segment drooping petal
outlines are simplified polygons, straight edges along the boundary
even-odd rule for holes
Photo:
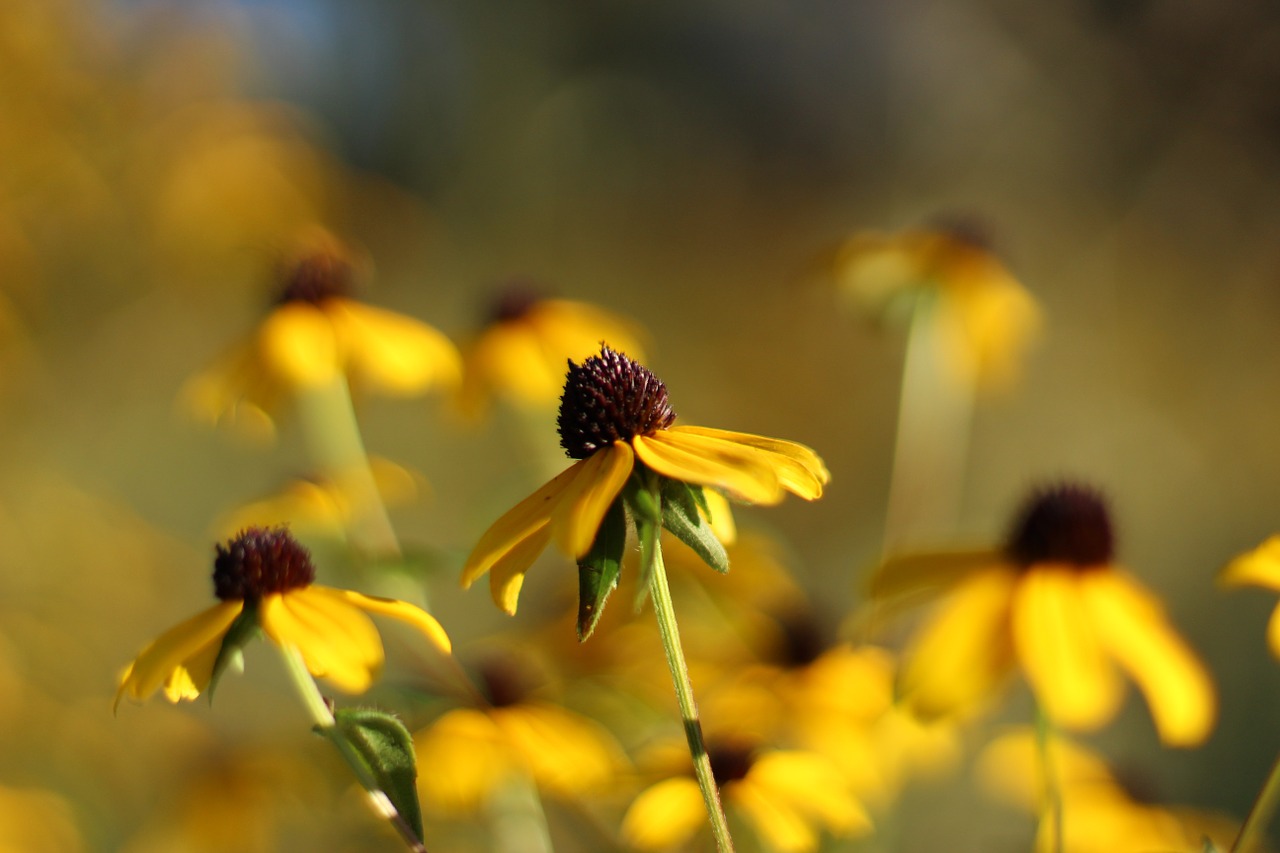
[[[400,600],[370,596],[348,590],[331,590],[365,611],[394,618],[412,626],[422,633],[433,645],[437,650],[446,655],[451,653],[451,641],[444,629],[435,618],[417,606]]]
[[[187,664],[203,651],[220,646],[223,637],[243,608],[243,600],[222,602],[171,628],[143,649],[123,675],[115,699],[115,707],[125,695],[136,701],[143,701],[172,678],[177,669],[187,669]],[[203,682],[198,681],[190,672],[187,676],[196,690],[207,688],[209,676],[208,672],[197,672],[203,676]],[[178,698],[191,698],[189,691],[174,690]]]
[[[767,505],[776,504],[783,498],[784,491],[775,470],[761,461],[757,453],[746,447],[725,443],[709,449],[694,436],[662,429],[650,435],[637,435],[631,440],[637,456],[647,466],[662,476],[694,484],[718,488],[745,502]]]
[[[586,554],[591,547],[604,516],[631,474],[635,457],[630,446],[624,442],[615,442],[598,450],[584,461],[581,472],[564,492],[552,514],[551,526],[559,547],[575,559]]]
[[[482,535],[466,561],[461,578],[461,585],[466,588],[517,547],[549,524],[551,516],[563,494],[581,473],[586,460],[581,460],[565,470],[503,515]],[[523,572],[537,555],[534,551],[518,573]]]
[[[733,546],[737,540],[737,530],[731,507],[728,501],[721,492],[713,488],[704,488],[703,493],[707,508],[704,513],[700,506],[699,511],[707,521],[716,537],[726,546]]]
[[[460,383],[462,369],[460,355],[452,342],[438,330],[411,317],[348,299],[330,299],[324,309],[330,316],[352,384],[390,395],[413,396],[435,387],[454,388]]]
[[[659,782],[642,792],[633,802],[623,818],[620,831],[622,838],[630,845],[642,850],[662,850],[684,846],[708,820],[699,787],[694,779],[687,777],[676,777]]]
[[[1021,575],[1014,597],[1011,624],[1017,656],[1039,702],[1050,719],[1067,727],[1090,729],[1102,725],[1116,714],[1123,694],[1123,685],[1104,646],[1083,592],[1082,576],[1088,572],[1065,566],[1035,565]]]
[[[769,464],[774,467],[784,488],[807,500],[812,500],[821,496],[824,486],[830,482],[830,473],[819,455],[809,447],[794,442],[751,434],[696,426],[676,425],[669,429],[674,432],[700,436],[718,441],[725,441],[757,449],[770,457]]]
[[[902,675],[903,694],[908,704],[925,719],[970,712],[993,693],[1011,669],[1013,661],[1009,625],[1009,613],[1016,577],[1011,569],[991,568],[977,573],[959,584],[939,605],[933,616],[923,627],[909,654]]]
[[[1219,581],[1226,586],[1255,585],[1280,591],[1280,535],[1273,535],[1256,548],[1237,557],[1226,566],[1219,577]]]
[[[551,537],[551,531],[548,525],[544,526],[510,550],[492,566],[490,574],[491,596],[497,606],[509,615],[516,614],[519,593],[523,584],[525,573],[537,557],[546,547]]]
[[[1175,746],[1193,746],[1202,742],[1210,733],[1216,718],[1216,694],[1208,671],[1169,623],[1158,599],[1128,575],[1118,571],[1094,571],[1082,577],[1082,590],[1094,623],[1106,648],[1142,689],[1163,742]]]
[[[325,678],[343,692],[357,694],[366,691],[380,671],[384,657],[380,636],[368,616],[344,597],[339,590],[313,586],[264,597],[261,607],[262,628],[278,645],[296,647],[312,675]]]
[[[339,350],[332,323],[326,314],[309,303],[291,302],[276,308],[261,324],[257,336],[259,354],[270,373],[278,376],[288,385],[309,387],[327,384],[340,374]]]

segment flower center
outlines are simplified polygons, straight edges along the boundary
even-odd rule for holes
[[[293,538],[285,527],[267,529],[252,527],[244,530],[225,545],[217,545],[213,576],[216,596],[221,600],[243,600],[256,601],[265,596],[308,586],[314,581],[315,573],[308,551]]]
[[[1023,569],[1040,563],[1063,563],[1082,568],[1104,566],[1111,562],[1114,552],[1113,530],[1104,500],[1100,494],[1089,487],[1070,483],[1053,486],[1035,493],[1027,503],[1021,513],[1006,546],[1006,555]]]
[[[755,760],[755,749],[746,743],[731,742],[713,742],[708,745],[707,750],[714,778],[718,787],[723,787],[726,783],[742,779],[747,775]]]
[[[354,288],[355,270],[349,258],[333,247],[318,247],[296,258],[283,274],[284,287],[278,300],[281,304],[291,302],[306,302],[317,305],[329,298],[349,296]]]
[[[603,447],[617,441],[628,441],[637,435],[646,435],[671,426],[677,418],[670,405],[665,385],[650,370],[602,344],[601,355],[588,357],[580,366],[570,360],[557,421],[562,446],[571,458],[584,459]]]
[[[516,279],[505,284],[491,301],[486,319],[489,324],[497,324],[518,321],[526,316],[541,300],[539,290],[534,283],[526,279]]]
[[[802,669],[817,660],[826,650],[826,645],[822,631],[814,623],[812,614],[804,613],[794,613],[781,620],[782,636],[774,656],[775,662],[784,668],[794,670]]]
[[[509,707],[523,702],[533,690],[536,678],[529,669],[510,657],[492,657],[485,660],[479,667],[479,678],[491,704],[496,708]]]

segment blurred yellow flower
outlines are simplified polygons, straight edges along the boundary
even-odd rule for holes
[[[947,366],[955,370],[955,378],[985,389],[999,390],[1015,379],[1026,350],[1038,336],[1042,325],[1041,311],[1035,300],[979,238],[961,228],[909,230],[894,234],[867,232],[857,234],[839,247],[835,267],[839,287],[856,305],[878,317],[907,306],[911,311],[927,304],[943,342]]]
[[[589,552],[604,517],[636,469],[648,469],[665,478],[720,490],[737,500],[766,505],[777,504],[788,491],[808,500],[819,498],[830,476],[819,456],[806,446],[782,440],[703,427],[673,425],[676,417],[669,404],[665,385],[644,367],[605,345],[599,354],[569,368],[558,419],[561,443],[570,457],[579,460],[501,517],[484,533],[466,561],[461,578],[464,588],[489,571],[493,599],[505,612],[514,613],[525,573],[553,536],[563,551],[576,559]]]
[[[517,282],[504,289],[497,297],[486,326],[463,349],[463,376],[458,399],[463,412],[471,416],[482,415],[493,398],[503,397],[529,407],[554,406],[563,386],[567,361],[580,361],[598,352],[602,340],[639,361],[645,358],[640,344],[641,332],[635,324],[593,305],[575,301],[540,297],[528,283]]]
[[[424,806],[444,815],[471,814],[487,804],[508,785],[531,779],[544,793],[565,798],[591,792],[596,794],[615,781],[628,764],[618,743],[600,724],[536,695],[528,682],[528,668],[504,659],[493,659],[481,671],[486,700],[475,707],[457,708],[447,712],[413,738],[420,772],[419,790]]]
[[[235,348],[214,366],[190,380],[182,392],[189,409],[209,422],[244,422],[250,428],[270,424],[270,414],[287,394],[328,386],[344,378],[354,389],[396,396],[415,396],[435,387],[452,388],[460,381],[461,359],[454,345],[439,331],[410,317],[367,305],[350,297],[356,276],[356,261],[338,241],[324,231],[307,235],[284,275],[286,285],[278,306],[266,317],[249,341]]]
[[[1015,667],[1021,667],[1044,713],[1055,723],[1072,729],[1094,729],[1108,722],[1120,708],[1124,686],[1117,669],[1125,671],[1144,692],[1161,740],[1176,747],[1199,744],[1211,732],[1216,716],[1216,694],[1208,671],[1171,626],[1158,599],[1113,562],[1113,536],[1105,505],[1095,492],[1079,485],[1061,485],[1034,494],[1018,520],[1003,554],[992,554],[985,562],[964,554],[948,565],[946,557],[889,559],[873,578],[873,595],[879,598],[920,591],[921,583],[936,583],[953,567],[958,577],[912,643],[901,680],[905,702],[929,718],[971,710],[992,695]]]
[[[1220,576],[1220,581],[1231,588],[1246,585],[1257,586],[1280,592],[1280,535],[1274,535],[1256,548],[1237,557],[1226,566]],[[1267,631],[1267,642],[1274,656],[1280,657],[1280,607],[1276,608],[1270,619]]]
[[[1063,849],[1057,852],[1053,819],[1040,820],[1034,850],[1042,853],[1201,853],[1207,849],[1228,850],[1234,831],[1229,821],[1212,815],[1154,805],[1136,800],[1114,777],[1104,761],[1098,755],[1068,740],[1053,736],[1046,745],[1053,782],[1061,799]],[[976,770],[983,787],[1002,800],[1039,816],[1053,813],[1047,807],[1046,775],[1033,730],[1019,729],[1003,734],[986,746],[978,759]],[[1205,839],[1212,839],[1217,848],[1206,848]]]
[[[313,584],[314,570],[309,554],[283,529],[251,528],[215,551],[214,586],[220,603],[172,628],[146,647],[122,674],[114,705],[125,696],[141,702],[161,687],[171,702],[195,698],[208,688],[220,659],[239,650],[225,646],[232,633],[243,637],[245,631],[260,628],[277,646],[296,647],[311,674],[326,679],[345,693],[363,693],[381,671],[385,654],[379,634],[366,612],[396,618],[418,629],[440,653],[450,653],[450,640],[436,619],[411,604]]]
[[[870,818],[837,767],[820,754],[801,750],[772,749],[744,739],[712,739],[707,746],[715,778],[727,811],[747,822],[767,849],[788,853],[807,853],[818,849],[824,831],[836,837],[856,837],[872,831]],[[676,771],[639,793],[624,816],[620,831],[624,842],[639,850],[664,850],[688,843],[707,822],[703,798],[690,764],[685,772]],[[675,750],[655,750],[662,764],[676,761]]]
[[[21,788],[0,786],[0,850],[22,853],[73,853],[86,849],[77,826],[71,806],[64,798],[52,792],[36,788]]]

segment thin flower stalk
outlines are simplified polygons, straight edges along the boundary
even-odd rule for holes
[[[1271,822],[1277,807],[1280,803],[1280,755],[1273,763],[1263,786],[1254,802],[1228,853],[1248,853],[1256,849],[1261,849],[1259,845],[1267,827]]]
[[[1036,722],[1036,749],[1042,777],[1043,795],[1041,806],[1041,821],[1049,821],[1052,829],[1053,853],[1065,853],[1065,835],[1062,787],[1060,781],[1059,769],[1052,754],[1053,724],[1041,706],[1037,703]]]

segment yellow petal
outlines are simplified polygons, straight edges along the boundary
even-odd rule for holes
[[[621,750],[603,728],[593,721],[552,705],[537,703],[522,704],[492,710],[491,717],[503,732],[509,749],[524,765],[538,784],[548,790],[563,795],[578,794],[590,791],[598,793],[605,784],[613,780],[622,764]]]
[[[286,384],[296,386],[314,386],[327,384],[340,374],[339,351],[332,324],[324,312],[309,303],[289,302],[275,309],[260,326],[257,337],[258,352],[269,374],[280,377]]]
[[[414,738],[417,761],[419,769],[418,786],[423,802],[448,816],[476,811],[487,802],[505,780],[517,771],[502,733],[485,713],[465,707],[447,712]]]
[[[816,830],[791,803],[777,798],[773,790],[755,783],[750,773],[746,778],[727,784],[723,792],[725,799],[731,802],[745,819],[750,822],[769,847],[783,853],[809,853],[817,849],[819,839]]]
[[[1082,579],[1082,591],[1100,637],[1110,653],[1130,675],[1143,691],[1162,741],[1171,746],[1191,746],[1200,744],[1211,731],[1216,718],[1216,694],[1208,671],[1170,625],[1158,600],[1129,576],[1118,571],[1101,570],[1087,573]]]
[[[635,457],[630,446],[624,442],[615,442],[596,451],[583,462],[580,473],[564,492],[552,514],[551,525],[559,547],[575,559],[585,555],[594,541],[601,522],[631,473]]]
[[[1258,547],[1237,557],[1228,564],[1220,575],[1219,581],[1226,586],[1255,585],[1280,591],[1280,535],[1273,535]]]
[[[550,527],[545,525],[536,532],[518,544],[510,550],[492,566],[490,577],[491,596],[497,606],[509,615],[516,614],[519,593],[523,584],[525,573],[549,542],[551,534]]]
[[[372,621],[337,590],[313,586],[264,597],[261,607],[261,625],[271,639],[281,646],[297,648],[310,672],[329,681],[342,691],[354,694],[366,691],[380,671],[384,659],[381,640]]]
[[[699,510],[710,526],[714,534],[721,543],[727,546],[735,544],[737,540],[737,530],[730,504],[723,494],[713,488],[704,488],[703,493],[707,506],[706,512]]]
[[[752,782],[769,791],[775,801],[786,803],[792,810],[816,820],[835,835],[842,836],[865,833],[871,829],[871,820],[863,806],[849,791],[847,782],[836,766],[821,754],[795,750],[781,750],[765,753],[753,765],[749,773]]]
[[[144,700],[169,680],[177,668],[185,669],[188,662],[210,646],[218,647],[231,624],[243,609],[243,601],[224,601],[171,628],[147,646],[124,673],[115,698],[116,707],[123,696],[139,701]],[[195,687],[201,690],[207,686],[209,676],[205,675],[204,683],[194,683]]]
[[[744,446],[722,443],[709,450],[693,436],[660,429],[652,435],[637,435],[631,440],[637,456],[647,466],[662,476],[698,485],[715,487],[742,501],[766,505],[777,504],[785,492],[774,469],[760,461],[757,454]]]
[[[523,542],[548,525],[552,514],[562,495],[579,475],[586,460],[582,460],[573,465],[547,483],[502,516],[482,535],[466,561],[460,582],[464,588],[468,587],[496,563]],[[521,574],[538,554],[528,554],[528,560],[521,569]]]
[[[1015,594],[1012,613],[1013,639],[1018,658],[1039,701],[1050,719],[1069,728],[1096,728],[1111,719],[1118,709],[1123,693],[1123,685],[1103,645],[1083,592],[1082,577],[1085,573],[1074,567],[1032,566],[1021,575]]]
[[[410,317],[347,299],[332,299],[326,303],[325,310],[331,317],[348,373],[353,384],[391,395],[410,396],[422,393],[433,387],[454,388],[461,380],[461,358],[454,344],[444,335],[430,326]]]
[[[446,655],[451,653],[451,641],[444,629],[435,618],[417,606],[400,600],[369,596],[349,590],[332,590],[336,593],[364,611],[394,618],[410,625],[419,630],[433,645],[437,650]]]
[[[1009,627],[1009,613],[1016,577],[1010,569],[992,568],[978,573],[962,582],[944,599],[922,629],[909,654],[902,676],[903,696],[915,711],[926,719],[973,711],[980,702],[993,694],[1013,665]]]
[[[678,777],[662,781],[643,791],[633,802],[623,818],[620,831],[622,838],[630,845],[643,850],[660,850],[679,847],[687,843],[708,820],[699,787],[694,779],[687,777]]]
[[[751,434],[694,426],[676,425],[669,430],[738,444],[754,448],[772,457],[769,463],[775,467],[784,487],[808,501],[821,496],[824,486],[830,482],[830,474],[820,456],[810,448],[798,443]]]

